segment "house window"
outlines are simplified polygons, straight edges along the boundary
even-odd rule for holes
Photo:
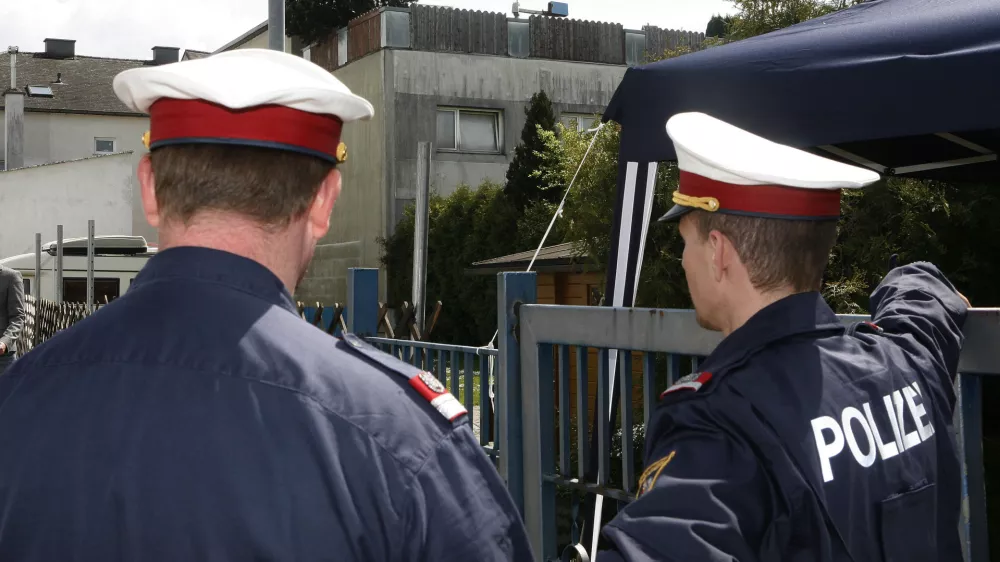
[[[561,116],[561,122],[566,129],[571,129],[579,131],[584,131],[594,128],[599,122],[599,117],[594,115],[563,113]]]
[[[646,36],[644,32],[639,32],[626,30],[625,35],[625,41],[626,63],[629,67],[641,64],[644,62],[646,43]]]
[[[450,108],[439,108],[437,114],[437,131],[436,144],[438,150],[479,153],[501,153],[502,137],[501,115],[499,111]]]
[[[120,279],[116,278],[94,278],[94,302],[91,304],[103,304],[106,297],[109,302],[120,296],[119,293]],[[64,302],[74,302],[85,303],[87,291],[87,278],[68,277],[63,279],[63,298]]]
[[[114,153],[116,148],[116,142],[114,138],[95,138],[95,145],[94,152],[97,154],[105,154]]]
[[[530,24],[526,21],[508,21],[508,53],[510,57],[527,58],[530,54]]]

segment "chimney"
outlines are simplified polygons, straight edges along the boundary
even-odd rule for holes
[[[18,49],[15,45],[8,48],[11,70],[11,81],[10,88],[5,91],[4,95],[5,135],[5,170],[9,170],[23,167],[23,128],[24,106],[24,93],[16,89],[16,61]]]
[[[75,40],[47,38],[44,40],[45,46],[45,57],[56,59],[71,59],[75,58]]]
[[[160,65],[178,62],[179,60],[179,48],[158,46],[154,46],[152,49],[154,54],[152,63],[155,65]]]

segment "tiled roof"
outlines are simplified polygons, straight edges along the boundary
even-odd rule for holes
[[[543,248],[539,252],[533,267],[534,271],[549,270],[555,271],[583,269],[586,256],[579,242],[568,242]],[[534,255],[535,249],[475,262],[465,269],[469,273],[484,274],[502,271],[514,271],[525,270]]]
[[[111,86],[115,76],[124,70],[151,65],[150,61],[79,56],[71,59],[55,59],[45,57],[44,53],[22,53],[17,54],[17,88],[23,91],[26,85],[43,85],[51,87],[54,97],[48,98],[25,96],[25,111],[116,114],[123,115],[142,115],[131,110],[118,99]],[[10,67],[6,57],[0,57],[0,91],[10,85]],[[63,84],[54,84],[59,77]],[[4,104],[0,98],[0,108]]]
[[[209,52],[186,49],[182,58],[184,60],[193,60],[207,57],[213,54]]]
[[[266,19],[265,21],[216,50],[215,53],[218,53],[233,49],[242,45],[265,32],[268,28],[268,22]]]

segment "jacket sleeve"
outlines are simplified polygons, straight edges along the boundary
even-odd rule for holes
[[[19,271],[13,271],[7,290],[5,297],[8,318],[9,322],[0,338],[0,342],[4,343],[8,351],[15,349],[15,344],[20,335],[23,328],[25,317],[25,303],[22,277]]]
[[[467,424],[463,424],[452,431],[437,447],[418,474],[410,513],[407,518],[410,522],[410,540],[420,543],[412,545],[410,559],[428,562],[442,560],[462,560],[490,562],[508,561],[517,562],[534,560],[522,519],[498,472],[484,452]]]
[[[770,518],[766,510],[771,503],[765,476],[751,451],[717,432],[686,430],[669,436],[656,444],[640,479],[637,499],[625,507],[601,532],[614,547],[598,553],[597,562],[675,562],[699,560],[756,560],[758,549],[754,546]]]
[[[954,287],[935,265],[924,262],[918,262],[892,269],[869,298],[873,321],[895,340],[901,347],[921,358],[928,358],[936,368],[940,384],[952,386],[957,372],[959,357],[964,339],[962,331],[967,315],[967,308]]]

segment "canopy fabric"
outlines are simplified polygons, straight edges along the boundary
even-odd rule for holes
[[[627,70],[603,118],[622,124],[621,160],[647,162],[674,160],[675,154],[663,125],[672,114],[689,111],[704,112],[772,140],[805,149],[831,145],[856,156],[882,166],[880,172],[954,179],[992,179],[1000,176],[996,160],[954,167],[910,170],[905,167],[965,158],[987,159],[1000,148],[1000,0],[870,0],[865,3],[765,35]],[[959,138],[937,136],[948,132]]]

